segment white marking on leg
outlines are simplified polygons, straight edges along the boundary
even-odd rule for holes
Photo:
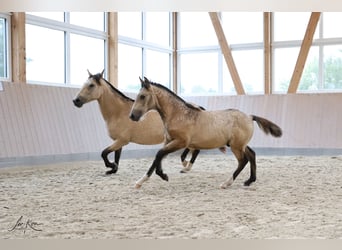
[[[181,173],[186,173],[190,171],[192,167],[193,164],[189,162],[188,162],[187,166],[184,167],[181,171]]]
[[[182,163],[182,164],[185,169],[188,164],[188,161],[186,160],[185,159]]]
[[[150,178],[146,175],[143,176],[143,177],[136,182],[135,188],[139,189],[140,187],[141,189],[142,184],[148,180]]]
[[[232,177],[227,180],[227,181],[224,182],[219,186],[223,189],[225,189],[232,185],[234,181],[233,176]]]

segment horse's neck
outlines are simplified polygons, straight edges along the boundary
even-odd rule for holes
[[[102,95],[98,100],[101,112],[105,121],[110,121],[108,120],[114,119],[118,117],[124,112],[126,112],[128,117],[129,110],[132,105],[133,104],[129,105],[130,103],[124,100],[119,96],[112,91],[108,89],[106,89]]]
[[[163,90],[156,88],[154,91],[155,95],[157,99],[157,109],[160,114],[162,119],[163,119],[164,123],[169,123],[173,120],[175,116],[180,116],[184,115],[188,112],[188,108],[185,107],[184,103],[171,96],[168,95],[171,95],[164,90]]]

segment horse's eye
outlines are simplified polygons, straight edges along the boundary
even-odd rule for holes
[[[93,83],[89,85],[89,87],[90,89],[95,87],[95,83],[94,85]]]
[[[141,95],[139,98],[141,99],[139,100],[144,100],[145,99],[145,95]]]

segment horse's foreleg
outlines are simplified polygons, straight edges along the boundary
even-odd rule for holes
[[[190,163],[189,161],[185,167],[184,165],[184,167],[181,171],[181,173],[185,173],[190,171],[192,167],[192,166],[196,159],[200,151],[201,150],[194,150],[192,153],[192,158],[191,156]]]
[[[117,172],[120,158],[122,149],[122,146],[126,144],[116,141],[113,144],[102,151],[101,156],[104,162],[106,167],[110,168],[112,169],[106,172],[107,175],[112,174]],[[110,162],[108,159],[108,155],[113,152],[114,150],[115,152],[115,157],[114,162]]]
[[[255,153],[248,145],[245,152],[246,156],[250,163],[250,177],[244,184],[245,186],[249,186],[251,183],[256,181],[256,160]]]
[[[238,161],[238,166],[236,170],[234,172],[231,178],[230,178],[223,183],[222,183],[220,187],[222,188],[226,188],[232,185],[234,181],[240,173],[244,168],[248,162],[248,158],[246,156],[245,152],[242,151],[244,150],[239,150],[232,148],[232,151]]]
[[[168,181],[168,177],[165,173],[164,175],[161,164],[163,158],[169,154],[177,150],[185,147],[185,143],[181,142],[177,140],[173,140],[165,145],[163,148],[158,151],[154,160],[151,166],[147,172],[142,178],[137,181],[135,186],[136,188],[140,188],[144,182],[145,182],[149,179],[155,169],[157,175],[159,175],[163,180]]]

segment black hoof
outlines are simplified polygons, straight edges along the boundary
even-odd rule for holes
[[[251,182],[252,183],[256,181],[252,179],[248,179],[248,180],[244,182],[244,186],[250,186]]]
[[[169,179],[167,175],[165,174],[161,174],[160,176],[163,180],[168,181]]]
[[[113,169],[115,168],[112,169],[108,171],[106,171],[106,175],[116,174],[114,173],[116,173],[118,169],[117,168]]]

